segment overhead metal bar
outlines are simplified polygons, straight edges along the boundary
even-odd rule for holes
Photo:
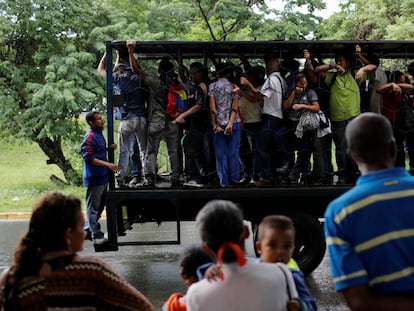
[[[333,58],[336,52],[347,49],[353,51],[355,45],[359,43],[364,53],[376,53],[380,58],[395,59],[393,58],[406,59],[414,58],[414,41],[398,40],[317,40],[286,41],[270,40],[268,41],[138,41],[135,50],[139,58],[157,59],[167,56],[176,58],[177,51],[181,51],[183,58],[191,59],[196,58],[200,58],[204,55],[213,55],[217,58],[237,58],[241,52],[247,57],[252,58],[261,58],[267,54],[275,53],[284,57],[288,57],[299,58],[303,57],[303,50],[308,49],[314,56],[318,56],[322,58]],[[126,53],[126,41],[113,41],[109,43],[113,48]]]

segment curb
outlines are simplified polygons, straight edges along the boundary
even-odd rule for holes
[[[21,213],[15,212],[17,213],[0,213],[0,220],[7,220],[30,219],[31,213],[27,213],[19,212]]]
[[[0,213],[0,220],[26,220],[30,219],[31,215],[31,213],[29,212],[14,212],[10,213]],[[106,218],[106,212],[105,209],[102,213],[101,218]],[[86,217],[85,211],[83,211],[84,217]]]

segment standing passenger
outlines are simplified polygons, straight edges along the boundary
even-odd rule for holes
[[[127,184],[127,171],[131,156],[134,152],[134,140],[138,141],[139,147],[141,164],[143,164],[142,171],[146,171],[144,160],[147,141],[147,110],[145,102],[145,89],[140,76],[131,71],[131,58],[135,61],[134,54],[134,47],[127,44],[129,59],[129,64],[119,62],[120,58],[118,52],[117,57],[117,62],[114,67],[113,72],[113,81],[116,89],[124,99],[123,107],[119,107],[120,118],[118,138],[119,144],[119,152],[118,165],[120,169],[116,176],[116,185],[121,188],[125,186],[134,187],[138,184],[142,183],[141,176],[138,176],[138,172],[134,172],[134,176],[131,176],[130,184]],[[99,74],[106,79],[106,71],[105,64],[106,58],[104,54],[99,64],[98,69]]]
[[[306,111],[313,113],[318,113],[320,109],[317,93],[312,89],[308,88],[308,82],[305,73],[298,73],[295,78],[295,87],[288,98],[284,102],[284,108],[287,112],[289,118],[292,123],[292,127],[296,130],[300,122],[300,116]],[[301,131],[302,137],[297,137],[298,141],[298,153],[293,167],[289,173],[288,178],[291,183],[297,183],[300,181],[306,184],[311,172],[311,164],[310,162],[312,153],[315,149],[315,143],[317,136],[317,130]]]
[[[263,100],[262,119],[262,129],[259,138],[259,143],[257,167],[258,179],[255,183],[256,186],[262,186],[271,185],[276,169],[281,166],[287,156],[282,154],[280,149],[281,145],[280,137],[276,134],[283,126],[283,94],[288,91],[286,82],[279,72],[279,59],[273,55],[265,56],[267,77],[260,91],[252,90],[256,94]]]
[[[210,84],[208,93],[209,97],[209,103],[211,116],[211,120],[213,127],[213,140],[217,171],[221,187],[227,187],[238,184],[240,179],[239,151],[240,143],[240,131],[239,100],[239,95],[235,91],[236,87],[228,80],[232,70],[227,63],[219,63],[216,67],[216,71],[218,76],[218,80]]]
[[[333,179],[332,147],[332,132],[321,137],[317,137],[315,143],[315,150],[313,154],[313,165],[311,183],[332,185]],[[303,50],[305,60],[304,69],[303,71],[307,78],[309,84],[309,88],[314,90],[317,94],[320,108],[324,114],[330,128],[329,111],[329,91],[324,79],[320,79],[320,75],[316,73],[315,68],[322,63],[319,59],[313,57],[308,49]]]
[[[409,99],[409,94],[408,93],[413,91],[414,87],[407,79],[403,72],[396,70],[391,73],[389,82],[378,87],[376,92],[382,96],[382,113],[391,123],[397,148],[396,166],[405,167],[406,163],[405,145],[412,146],[412,143],[414,135],[413,131],[408,131],[411,129],[404,128],[402,123],[401,112],[405,101]]]
[[[258,163],[258,149],[259,147],[258,140],[262,126],[262,113],[263,99],[255,93],[260,90],[264,82],[265,72],[265,68],[261,66],[254,66],[246,69],[240,80],[241,87],[239,91],[240,97],[239,104],[243,122],[242,135],[246,135],[245,143],[247,143],[247,148],[242,149],[240,156],[243,166],[242,178],[239,184],[249,184],[250,182],[258,180],[257,161]],[[252,87],[256,92],[251,91]],[[244,155],[242,152],[248,153]]]
[[[171,169],[170,182],[165,186],[169,187],[180,186],[180,165],[178,149],[179,143],[179,129],[178,124],[173,123],[174,119],[167,114],[167,110],[169,89],[169,85],[173,83],[178,83],[177,79],[177,75],[174,71],[174,66],[169,59],[164,58],[159,62],[158,69],[159,76],[157,78],[149,76],[139,67],[134,57],[130,60],[133,71],[139,75],[149,89],[148,118],[148,138],[145,164],[147,169],[146,182],[147,186],[165,187],[163,183],[155,185],[158,173],[158,168],[157,161],[160,142],[164,138],[166,142]],[[127,45],[135,48],[136,44],[136,40],[127,40]]]
[[[194,62],[190,64],[189,71],[189,80],[185,75],[185,70],[181,59],[179,59],[181,81],[182,80],[185,84],[188,97],[188,109],[177,117],[174,122],[182,126],[186,132],[182,143],[184,152],[186,156],[186,172],[189,174],[188,179],[183,185],[187,187],[194,187],[198,188],[203,187],[203,178],[207,171],[206,158],[204,152],[204,139],[208,126],[209,121],[208,116],[207,100],[208,82],[206,81],[207,67],[199,62]]]
[[[356,70],[351,67],[351,56],[345,51],[339,51],[335,57],[335,65],[325,64],[316,67],[316,72],[320,73],[325,82],[330,88],[330,103],[329,110],[332,129],[333,140],[335,144],[336,160],[339,173],[338,184],[351,183],[352,185],[355,181],[357,170],[355,166],[349,159],[346,151],[347,149],[345,137],[345,128],[350,121],[361,113],[361,101],[359,84],[367,80],[367,72],[371,72],[375,70],[377,66],[370,64]],[[335,71],[331,71],[333,68]]]

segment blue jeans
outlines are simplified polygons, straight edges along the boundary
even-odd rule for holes
[[[237,184],[240,179],[240,174],[239,151],[240,146],[241,134],[240,123],[233,123],[232,131],[232,135],[226,135],[222,132],[213,134],[213,141],[215,152],[217,172],[220,182],[221,187],[227,187],[231,184]]]
[[[86,219],[84,227],[84,230],[90,230],[92,235],[92,239],[100,239],[104,237],[104,233],[101,231],[101,227],[99,221],[100,218],[105,206],[106,185],[101,185],[99,186],[87,187],[86,198]]]

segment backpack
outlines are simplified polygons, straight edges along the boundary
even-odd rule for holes
[[[182,86],[178,84],[169,84],[168,98],[168,102],[166,110],[167,115],[173,119],[174,119],[180,115],[182,113],[187,110],[188,104],[188,97],[186,92]]]

